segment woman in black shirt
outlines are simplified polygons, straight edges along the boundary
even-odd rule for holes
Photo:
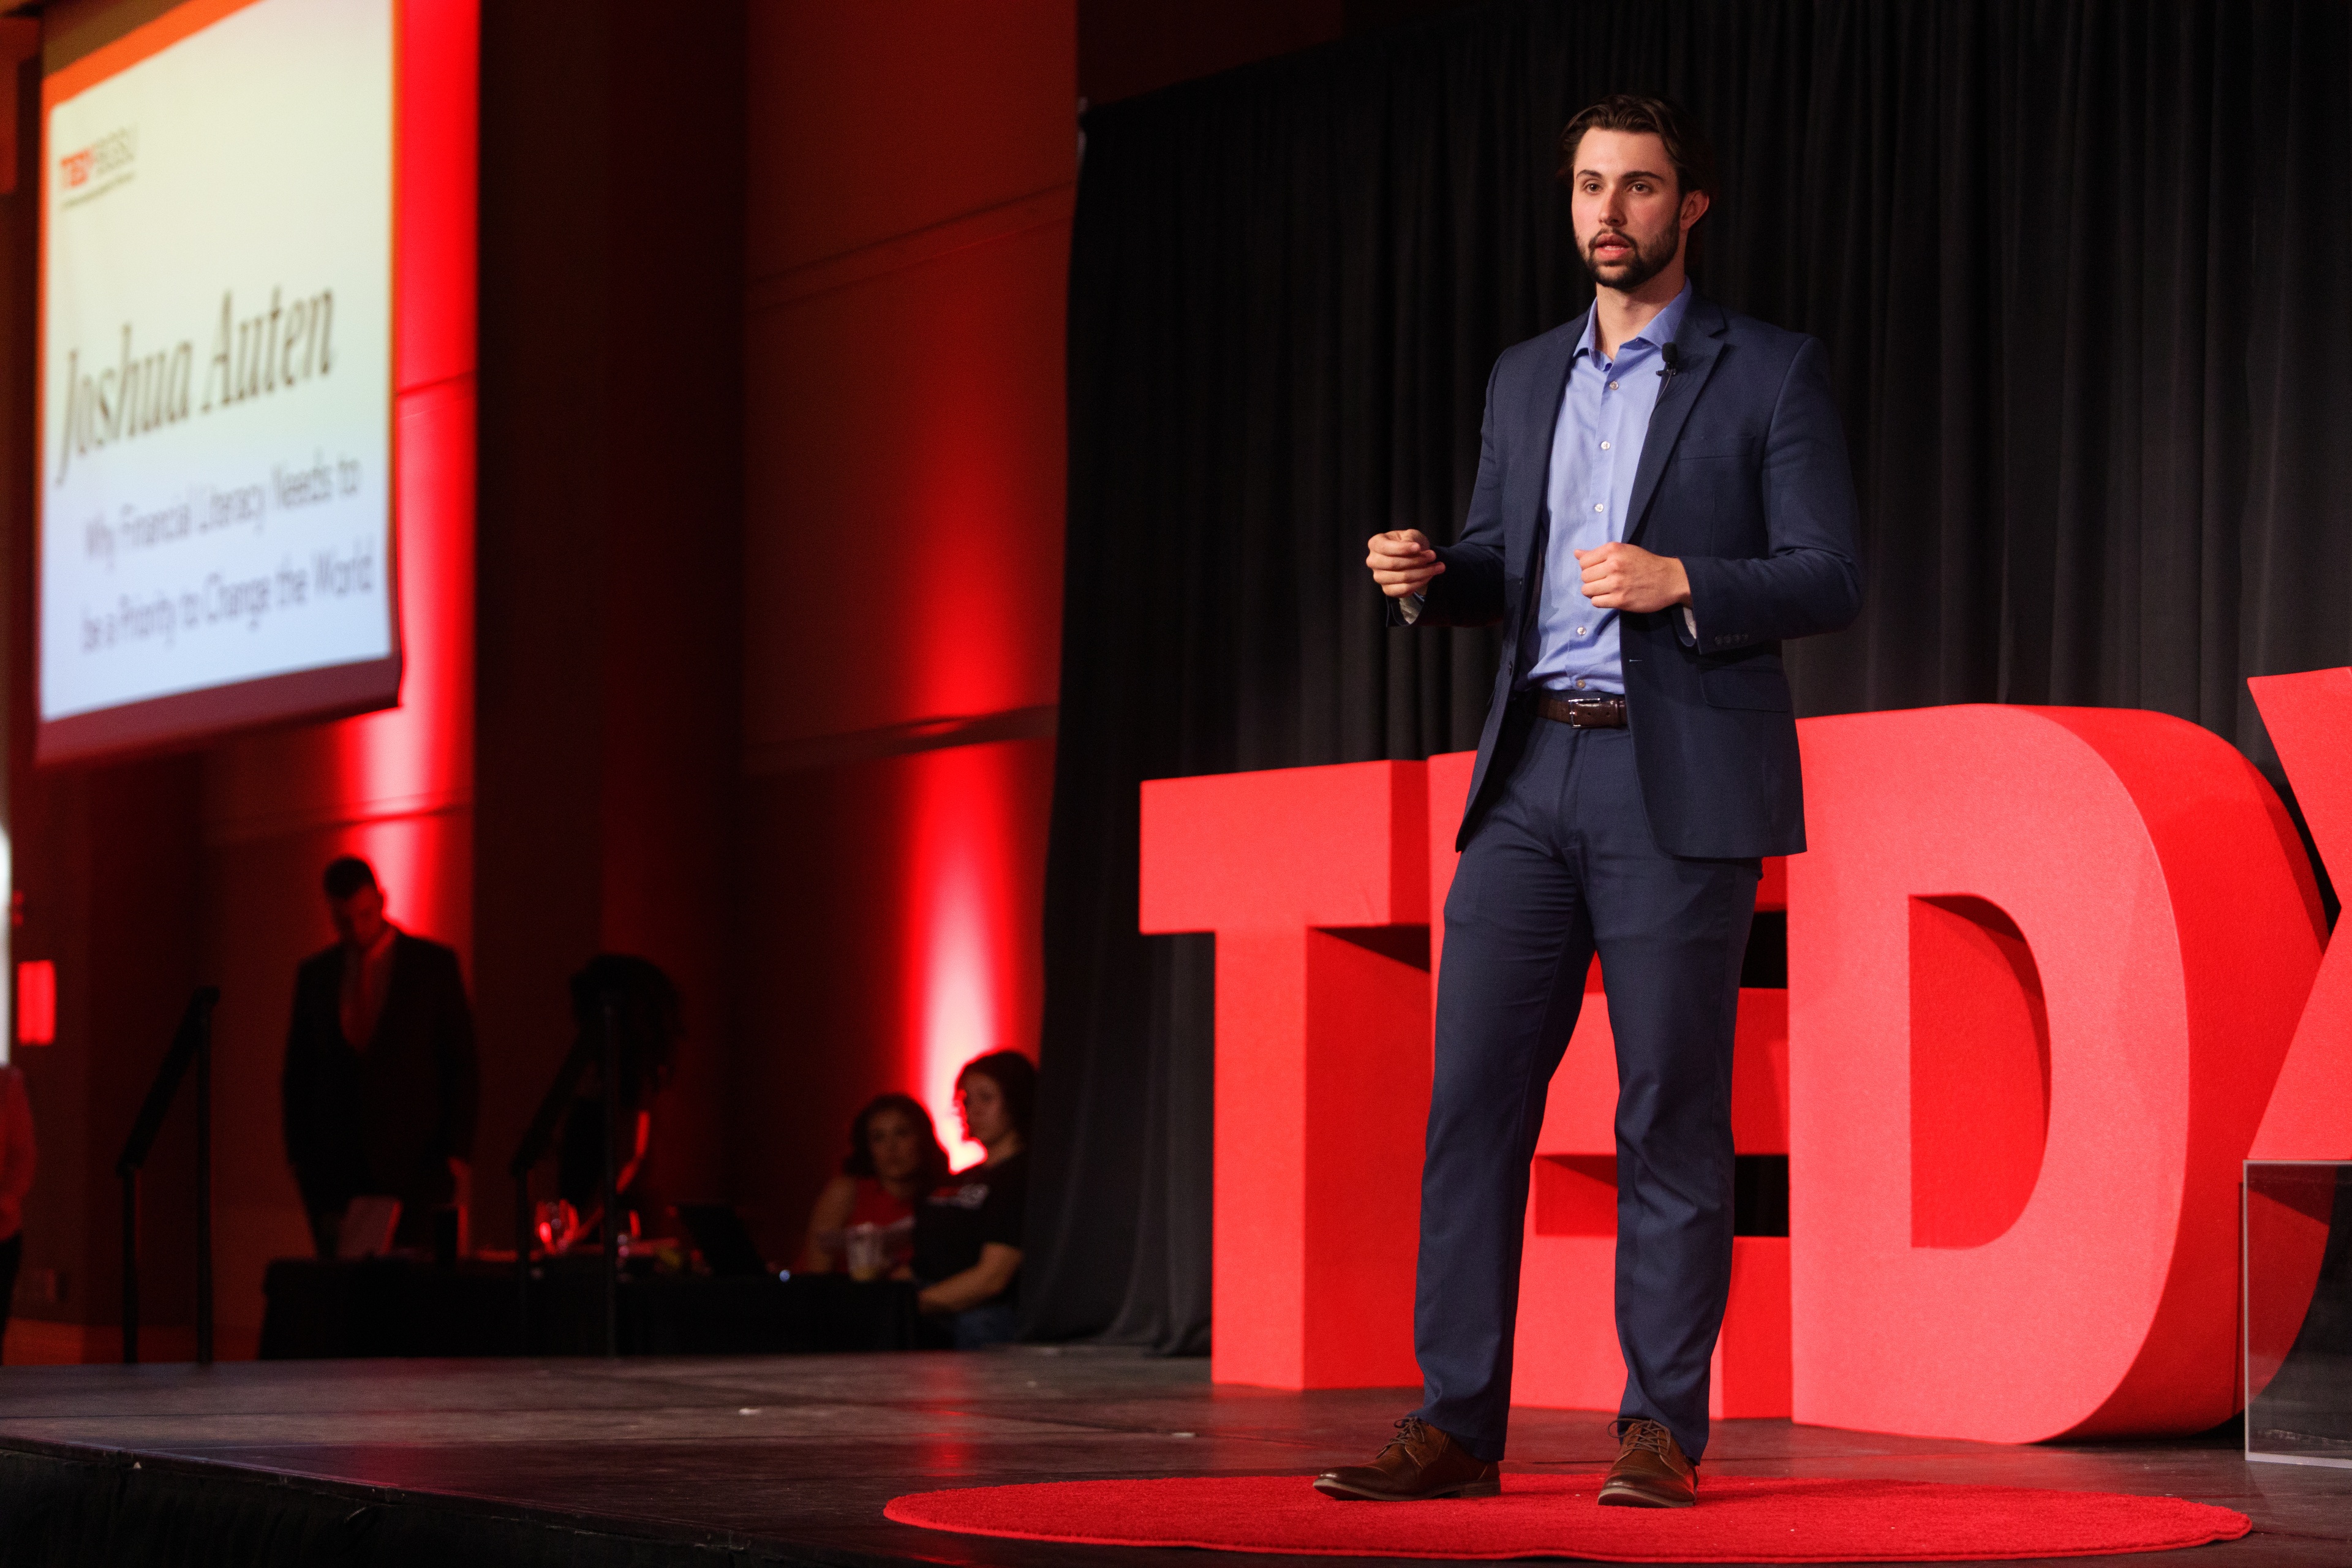
[[[1034,1069],[1024,1057],[1009,1050],[987,1054],[966,1065],[958,1079],[957,1106],[966,1136],[987,1149],[984,1163],[953,1176],[917,1205],[912,1275],[922,1286],[917,1303],[923,1313],[945,1319],[956,1348],[968,1350],[1015,1338],[1027,1173],[1025,1145],[1034,1100]]]

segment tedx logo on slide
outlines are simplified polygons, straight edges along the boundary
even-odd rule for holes
[[[67,190],[82,192],[95,181],[101,190],[119,184],[130,174],[136,159],[137,135],[136,127],[123,127],[100,137],[87,146],[62,155],[59,160],[60,174]]]

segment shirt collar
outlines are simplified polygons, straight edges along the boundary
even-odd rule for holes
[[[374,943],[356,953],[357,963],[365,965],[378,964],[388,959],[399,932],[398,928],[387,920],[384,923],[384,928]],[[347,955],[352,952],[347,948]]]
[[[1634,336],[1620,346],[1621,357],[1625,349],[1636,344],[1655,348],[1675,340],[1693,292],[1691,284],[1686,280],[1683,288],[1672,300]],[[1587,312],[1587,323],[1575,353],[1599,358],[1596,337],[1598,310],[1597,303]]]

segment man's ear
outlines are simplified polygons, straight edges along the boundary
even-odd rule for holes
[[[1695,190],[1685,194],[1681,205],[1680,223],[1685,235],[1711,207],[1711,197],[1704,190]]]

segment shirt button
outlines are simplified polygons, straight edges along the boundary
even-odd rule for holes
[[[1603,503],[1595,503],[1592,510],[1596,512],[1600,512],[1604,511],[1605,508]]]
[[[1580,637],[1586,635],[1587,628],[1583,626],[1575,627],[1575,635]]]
[[[1601,449],[1605,450],[1611,449],[1611,443],[1605,440],[1601,443]]]
[[[1612,380],[1608,383],[1608,389],[1612,390],[1618,389],[1620,384],[1618,381]]]
[[[1586,681],[1582,679],[1579,679],[1574,682],[1576,689],[1586,689]]]

